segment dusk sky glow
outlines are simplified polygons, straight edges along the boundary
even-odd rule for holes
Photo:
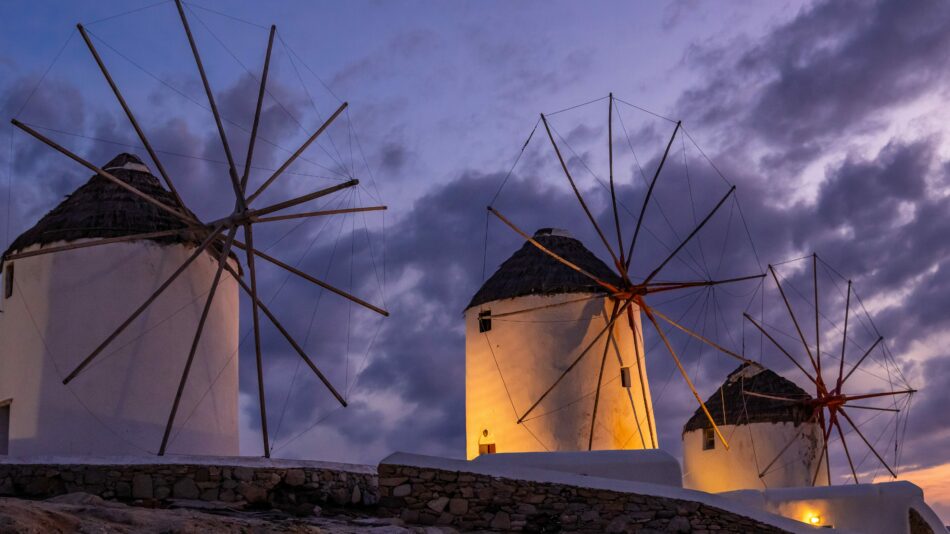
[[[633,271],[646,275],[734,183],[738,196],[663,275],[667,279],[738,276],[814,252],[829,265],[821,269],[822,351],[840,352],[841,286],[851,279],[862,300],[852,311],[854,346],[868,347],[879,331],[893,360],[871,358],[867,373],[854,381],[861,392],[897,389],[895,363],[916,390],[907,420],[861,418],[904,475],[924,488],[929,503],[950,522],[950,353],[950,269],[950,149],[945,126],[950,118],[950,7],[942,2],[684,2],[637,2],[185,2],[237,159],[243,163],[270,23],[278,28],[252,183],[261,183],[339,104],[348,101],[346,114],[260,200],[263,206],[356,176],[361,187],[314,203],[313,208],[387,204],[388,212],[274,224],[254,239],[273,254],[393,312],[387,320],[271,269],[261,271],[265,298],[347,394],[352,406],[340,410],[274,331],[265,334],[269,418],[276,456],[373,463],[394,450],[457,457],[464,456],[464,309],[484,278],[519,247],[521,239],[493,218],[487,225],[485,207],[504,183],[493,205],[530,232],[544,226],[567,228],[604,261],[609,258],[576,201],[540,126],[506,182],[505,178],[541,113],[548,113],[571,168],[602,225],[612,224],[607,190],[607,94],[684,124],[675,142]],[[0,107],[4,118],[18,117],[97,165],[124,151],[146,155],[74,27],[82,21],[187,202],[208,219],[225,215],[233,201],[220,142],[173,2],[95,1],[6,2],[0,9]],[[4,247],[89,177],[89,172],[5,123],[0,130],[0,237]],[[759,343],[741,317],[749,307],[779,329],[790,330],[772,285],[762,298],[755,282],[659,306],[806,387],[794,368]],[[633,227],[645,189],[641,174],[652,175],[674,124],[624,103],[615,114],[614,152],[625,234]],[[646,353],[662,449],[681,454],[680,431],[697,405],[660,346]],[[673,339],[703,398],[709,396],[738,363],[680,337]],[[253,347],[241,331],[241,452],[260,455]],[[801,293],[795,312],[810,318],[811,261],[781,264],[779,274]],[[832,448],[833,481],[844,484],[851,475],[842,452]],[[871,456],[857,469],[870,480],[886,474]],[[247,301],[242,300],[242,330],[250,326]]]

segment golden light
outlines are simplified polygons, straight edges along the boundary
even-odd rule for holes
[[[813,525],[819,525],[821,522],[821,516],[816,514],[810,514],[807,518],[807,522]]]

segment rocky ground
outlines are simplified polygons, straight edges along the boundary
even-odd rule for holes
[[[274,510],[249,510],[227,503],[192,501],[174,501],[169,508],[143,508],[104,500],[96,496],[83,493],[74,493],[40,501],[0,498],[0,533],[84,533],[88,534],[113,533],[154,533],[261,532],[314,533],[436,534],[456,532],[452,529],[407,525],[397,519],[383,519],[341,511],[316,509],[313,515],[298,517]]]

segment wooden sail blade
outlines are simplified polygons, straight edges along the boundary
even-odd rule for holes
[[[863,434],[858,427],[850,417],[844,410],[843,408],[839,408],[838,412],[847,420],[850,425],[880,462],[896,480],[896,474]]]
[[[109,244],[174,236],[195,231],[195,228],[182,228],[184,229],[167,230],[128,235],[109,238],[98,238],[94,240],[81,242],[52,247],[46,247],[34,250],[18,253],[11,254],[5,257],[5,261],[9,261],[31,257],[66,251],[94,247]]]
[[[678,369],[701,408],[726,450],[729,450],[729,445],[699,394],[688,375],[685,369],[650,308],[640,305],[647,317],[653,325],[674,361]]]
[[[615,315],[608,323],[561,374],[523,414],[519,418],[517,422],[521,424],[537,407],[561,382],[579,363],[613,325],[616,319]],[[618,312],[618,314],[623,312],[631,303],[631,301],[627,301]]]
[[[666,322],[690,336],[702,342],[727,355],[737,359],[745,363],[753,363],[752,361],[716,343],[673,320],[655,308],[650,307],[651,312],[662,319]]]
[[[91,353],[63,380],[63,384],[67,384],[71,381],[85,368],[138,317],[189,267],[215,240],[222,231],[223,227],[219,226],[211,232],[186,261],[173,272],[151,296],[141,305],[111,334]]]
[[[629,270],[629,268],[639,233],[645,216],[646,210],[661,171],[666,161],[672,145],[681,126],[681,121],[677,121],[672,135],[666,147],[653,177],[647,190],[641,209],[639,213],[637,222],[626,257],[626,269]]]
[[[846,440],[845,435],[842,429],[839,421],[835,420],[834,425],[838,432],[846,457],[848,461],[849,465],[855,484],[859,484],[859,480],[856,472],[850,452],[848,448]]]
[[[612,209],[618,243],[619,262],[618,267],[625,279],[627,278],[626,271],[627,271],[624,250],[624,243],[622,235],[617,204],[614,180],[613,163],[612,120],[613,122],[613,94],[609,92],[608,117],[608,149],[609,171],[609,179]]]
[[[842,384],[847,381],[863,362],[871,353],[883,340],[883,336],[879,336],[877,340],[869,347],[861,357],[852,367],[845,377],[841,381]]]
[[[743,316],[752,323],[755,327],[799,369],[809,380],[817,385],[816,379],[807,372],[788,351],[757,322],[747,313],[743,313]]]
[[[866,410],[881,411],[897,413],[901,411],[900,409],[879,407],[868,406],[849,404],[848,405],[849,409],[859,409]]]
[[[909,394],[913,394],[917,392],[914,388],[905,390],[882,392],[854,395],[843,395],[842,397],[848,402],[856,400],[860,400],[890,396]]]
[[[603,281],[588,272],[545,247],[536,240],[520,229],[493,207],[490,206],[486,209],[513,230],[524,238],[534,246],[543,252],[564,265],[582,274],[603,287],[607,289],[612,293],[620,293],[619,289],[613,285]]]
[[[633,342],[639,381],[639,387],[644,407],[652,447],[656,449],[657,445],[654,435],[654,426],[653,416],[650,404],[647,401],[647,396],[644,365],[642,361],[640,341],[641,337],[634,318],[632,307],[628,307],[626,311],[627,318],[633,337]]]
[[[557,144],[554,139],[545,115],[541,113],[541,119],[560,163],[561,167],[571,186],[579,203],[613,260],[615,265],[618,265],[618,258],[592,214],[582,196],[565,162]]]
[[[268,76],[271,57],[272,48],[276,31],[276,26],[271,24],[267,45],[264,64],[261,77],[258,97],[250,135],[250,139],[245,162],[244,171],[240,183],[242,194],[246,192],[251,166],[261,115],[263,102],[266,92],[266,84]]]
[[[597,412],[599,404],[600,395],[606,362],[611,343],[610,342],[613,336],[613,324],[617,316],[617,310],[619,305],[619,301],[614,301],[611,313],[611,318],[609,322],[611,326],[608,330],[607,336],[599,372],[597,381],[597,385],[594,400],[589,437],[588,450],[592,450],[592,446],[596,422]]]
[[[259,314],[256,268],[254,254],[247,250],[253,251],[253,230],[251,224],[245,224],[244,229],[248,248],[245,252],[251,282],[250,287],[253,297],[251,301],[255,351],[260,413],[264,454],[266,458],[270,458],[270,452],[265,395],[262,356]],[[273,38],[273,29],[271,35]]]
[[[709,280],[686,282],[670,282],[652,283],[645,287],[645,294],[649,294],[674,290],[702,287],[709,287],[763,278],[767,275],[764,273],[762,274],[745,276],[719,280]]]
[[[348,103],[344,102],[296,151],[247,199],[248,205],[256,199],[311,145],[332,123],[347,107]]]
[[[501,313],[494,313],[488,314],[486,318],[495,319],[528,313],[545,309],[555,308],[577,303],[598,299],[606,298],[609,296],[602,293],[602,295],[593,295],[565,301],[537,306]]]
[[[844,381],[844,371],[845,355],[850,306],[850,300],[852,285],[852,281],[848,280],[846,304],[846,310],[843,333],[841,354],[839,361],[839,372],[836,384],[836,392],[840,393],[842,385]]]
[[[812,478],[811,484],[814,488],[816,484],[823,464],[827,459],[828,445],[830,434],[830,422],[829,424],[829,428],[822,428],[823,438],[823,442],[822,449],[820,453],[818,463],[816,467],[815,472]],[[829,482],[830,484],[830,477]]]
[[[254,216],[250,217],[253,222],[268,222],[297,219],[302,218],[309,218],[334,215],[342,214],[388,210],[387,206],[370,206],[365,207],[338,209],[298,213],[292,214],[271,216],[267,217]]]
[[[253,254],[268,262],[284,269],[310,282],[364,307],[384,316],[389,316],[389,312],[365,301],[349,293],[337,288],[271,256],[257,249],[253,249]],[[236,241],[235,245],[246,251],[252,250],[247,244]]]
[[[705,225],[715,214],[730,196],[734,193],[736,186],[733,185],[725,195],[720,200],[715,206],[695,228],[690,233],[667,257],[654,271],[649,274],[642,284],[647,285],[686,245]]]
[[[182,396],[200,341],[220,280],[224,266],[229,259],[229,255],[237,227],[232,227],[228,233],[227,240],[218,259],[218,266],[215,274],[193,338],[192,343],[165,428],[158,455],[163,456],[166,451],[171,431],[173,427]]]
[[[336,192],[359,184],[359,180],[354,179],[292,199],[281,202],[264,208],[248,211],[245,216],[252,219],[301,204]]]
[[[35,138],[106,179],[121,188],[162,210],[176,217],[189,224],[202,224],[196,218],[157,200],[108,172],[89,162],[16,119],[11,119],[12,124]]]
[[[302,348],[261,300],[255,297],[250,287],[232,267],[226,265],[226,268],[237,281],[243,290],[250,298],[255,300],[259,308],[288,342],[298,355],[343,407],[347,407],[347,402]]]
[[[147,138],[104,63],[82,24],[76,24],[79,32],[86,44],[99,68],[146,150],[156,167],[164,182],[175,199],[180,206],[185,207],[184,203],[173,183]]]
[[[180,17],[209,103],[229,167],[229,175],[237,202],[241,207],[246,205],[243,192],[237,172],[235,163],[219,111],[198,50],[183,7],[182,0],[174,0]]]
[[[817,365],[816,374],[819,381],[823,382],[821,359],[820,338],[820,330],[819,321],[820,315],[819,311],[818,288],[817,265],[817,256],[814,252],[812,255],[813,271],[814,300],[815,320],[816,351],[815,352]]]
[[[772,276],[778,288],[790,317],[795,327],[799,337],[805,349],[816,375],[816,383],[821,388],[823,387],[820,375],[820,371],[817,363],[806,340],[788,299],[772,265],[768,265],[768,269]]]
[[[805,403],[810,399],[804,398],[794,398],[772,395],[758,392],[743,390],[742,393],[746,395],[773,400],[785,402],[800,403]]]

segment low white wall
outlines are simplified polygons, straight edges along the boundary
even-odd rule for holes
[[[677,487],[682,487],[682,477],[678,461],[667,452],[657,449],[642,450],[589,451],[579,452],[524,453],[479,455],[473,462],[499,469],[510,467],[535,468],[587,476],[649,483]]]
[[[925,502],[922,490],[914,484],[904,481],[883,483],[805,488],[789,488],[760,491],[750,490],[724,493],[720,496],[758,507],[765,511],[801,521],[808,521],[813,517],[819,517],[822,524],[869,534],[909,534],[909,509],[914,508],[936,533],[948,532],[936,514]]]

